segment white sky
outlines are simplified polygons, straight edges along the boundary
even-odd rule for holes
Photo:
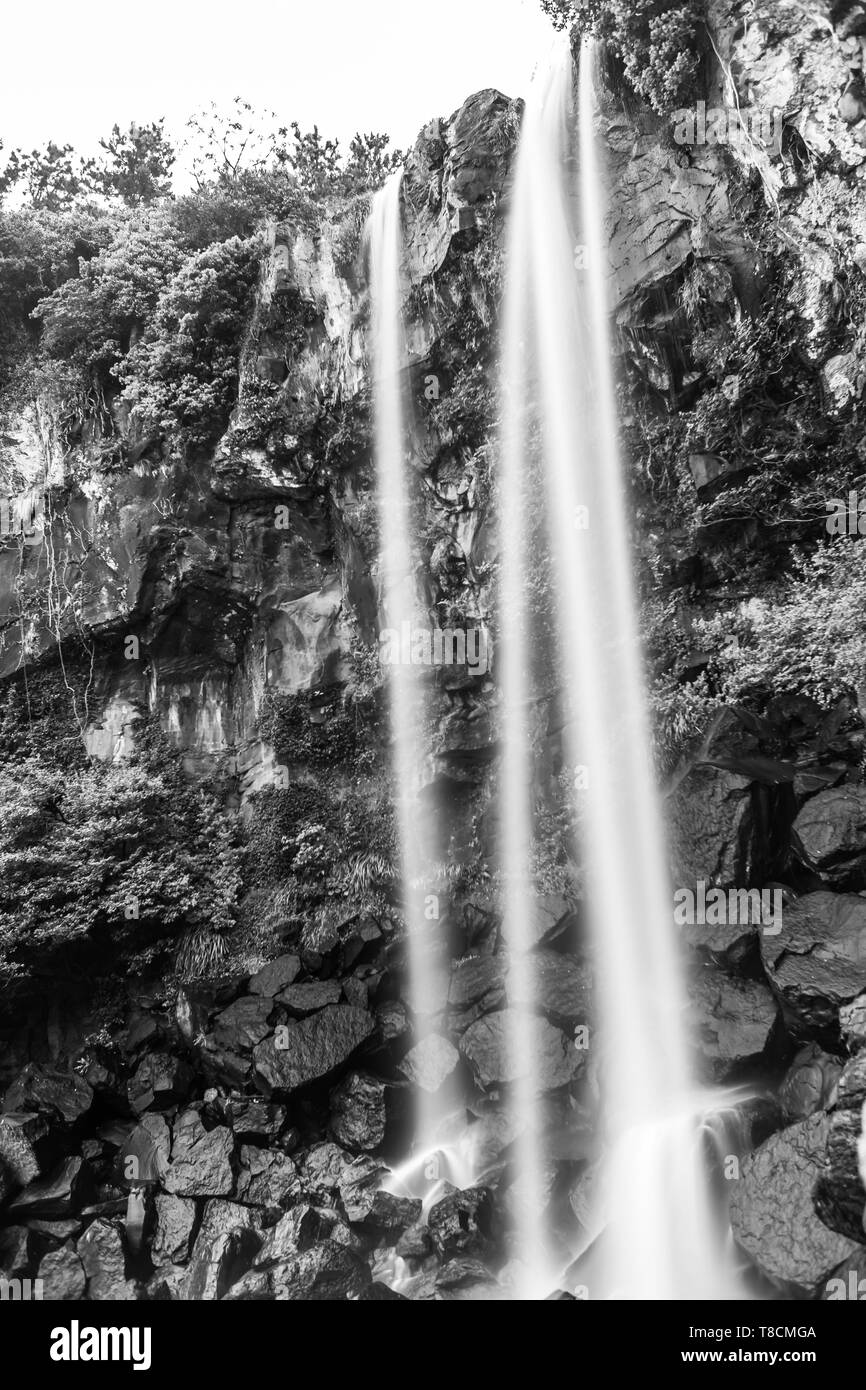
[[[294,0],[279,5],[265,0],[136,0],[18,0],[3,6],[2,43],[5,60],[0,95],[0,136],[6,148],[42,146],[49,138],[90,155],[115,121],[124,127],[166,116],[168,128],[178,135],[189,113],[213,100],[226,106],[236,94],[308,129],[317,122],[323,135],[339,137],[344,148],[356,129],[388,131],[396,144],[406,148],[429,117],[450,115],[471,92],[492,85],[510,96],[525,96],[533,68],[549,47],[554,32],[536,0]]]

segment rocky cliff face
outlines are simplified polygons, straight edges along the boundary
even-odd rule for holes
[[[649,644],[663,717],[680,731],[665,747],[676,884],[779,891],[780,924],[720,917],[689,926],[695,1043],[710,1079],[752,1082],[762,1097],[746,1108],[733,1202],[734,1231],[761,1277],[795,1297],[829,1297],[863,1257],[865,1192],[855,1164],[862,1078],[866,859],[861,708],[852,681],[823,701],[808,685],[737,677],[708,637],[743,640],[743,604],[774,592],[795,548],[824,541],[827,497],[845,497],[862,469],[858,428],[864,369],[866,100],[861,96],[866,20],[858,11],[713,3],[705,105],[779,113],[778,149],[753,141],[677,143],[676,120],[649,115],[611,80],[598,121],[610,153],[612,290]],[[495,672],[446,667],[430,676],[435,705],[424,806],[443,823],[442,944],[454,963],[433,1039],[417,1044],[405,1004],[402,931],[383,889],[377,911],[358,889],[359,863],[309,931],[268,876],[269,838],[247,881],[248,899],[269,928],[210,982],[165,972],[129,984],[109,1024],[86,984],[9,1029],[0,1148],[1,1255],[8,1275],[39,1274],[49,1297],[372,1298],[401,1258],[411,1298],[498,1298],[508,1286],[511,1128],[504,1026],[508,1004],[491,864],[497,716]],[[352,802],[363,823],[388,796],[376,650],[381,604],[372,484],[365,200],[324,211],[317,224],[271,224],[240,362],[238,406],[214,449],[179,449],[170,438],[144,437],[119,409],[106,429],[120,453],[87,429],[71,445],[40,398],[4,423],[5,468],[48,488],[43,545],[0,544],[0,674],[10,686],[66,657],[56,698],[73,701],[89,756],[122,765],[154,724],[256,837],[261,804],[276,791],[293,803],[292,852],[324,853],[322,823]],[[495,650],[495,358],[503,231],[521,105],[489,90],[424,128],[405,167],[404,301],[427,604],[438,625],[481,625]],[[549,1066],[549,1123],[559,1161],[550,1181],[566,1244],[578,1234],[594,1167],[595,1078],[572,1039],[591,1018],[591,964],[581,954],[580,911],[554,844],[561,829],[551,811],[549,856],[538,897],[539,1048]],[[406,1154],[408,1082],[455,1087],[471,1123],[482,1187],[444,1191],[424,1223],[419,1203],[381,1190],[382,1170]],[[129,1156],[149,1191],[142,1240],[121,1225]],[[556,781],[559,737],[555,697],[539,713],[540,783]]]

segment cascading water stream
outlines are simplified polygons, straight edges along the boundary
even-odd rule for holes
[[[374,443],[377,507],[380,545],[379,570],[383,626],[402,634],[406,623],[411,631],[421,624],[421,608],[416,586],[417,562],[412,538],[409,452],[404,382],[408,361],[402,323],[401,259],[402,254],[401,173],[397,172],[375,196],[367,230],[370,265]],[[437,980],[423,911],[425,874],[429,871],[430,856],[419,831],[417,800],[423,762],[424,738],[424,693],[417,665],[398,659],[387,665],[392,767],[400,862],[401,908],[407,929],[410,1008],[416,1021],[428,1020],[436,1010]],[[422,1085],[415,1090],[415,1148],[421,1151],[431,1141],[436,1116],[430,1094]]]
[[[594,951],[600,1029],[593,1039],[603,1099],[606,1155],[599,1184],[604,1232],[592,1259],[590,1297],[681,1299],[736,1296],[721,1227],[712,1209],[701,1136],[701,1115],[717,1103],[692,1081],[683,968],[675,939],[661,811],[655,789],[629,536],[630,520],[618,448],[606,296],[607,271],[603,231],[604,197],[594,138],[593,53],[584,45],[580,69],[579,152],[581,221],[576,227],[571,201],[573,67],[568,48],[535,86],[524,117],[513,185],[503,348],[503,429],[501,471],[501,602],[509,617],[504,662],[503,864],[509,866],[505,924],[515,969],[525,969],[532,943],[528,938],[531,817],[527,713],[532,693],[525,599],[532,563],[527,555],[525,454],[530,440],[530,400],[538,424],[549,536],[554,565],[561,676],[571,703],[565,741],[570,765],[580,771],[576,791],[586,903]],[[519,1099],[524,1111],[524,1161],[535,1200],[535,1220],[519,1233],[540,1296],[545,1266],[537,1235],[544,1205],[533,1097],[538,1086],[530,1068]],[[531,1026],[524,1011],[514,1046],[525,1048]]]

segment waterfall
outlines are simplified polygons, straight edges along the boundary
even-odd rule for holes
[[[593,53],[585,44],[580,65],[578,147],[573,149],[573,66],[568,47],[533,85],[522,128],[511,197],[502,357],[503,427],[501,446],[501,599],[506,650],[501,675],[503,706],[503,868],[507,867],[506,932],[515,968],[529,975],[532,810],[528,715],[533,699],[533,661],[538,657],[524,598],[537,561],[528,553],[526,460],[537,432],[554,584],[561,681],[569,699],[564,740],[573,771],[587,914],[593,946],[598,1027],[591,1040],[604,1108],[605,1158],[599,1180],[601,1236],[589,1262],[589,1297],[681,1299],[734,1296],[721,1227],[712,1209],[702,1141],[703,1114],[716,1103],[693,1082],[686,1028],[684,971],[675,936],[661,810],[655,790],[630,541],[630,519],[617,438],[615,395],[608,334],[607,263],[603,229],[604,192],[594,136]],[[544,1220],[543,1159],[534,1107],[539,1081],[530,1065],[519,1100],[524,1113],[524,1164],[536,1211],[519,1234],[531,1267],[529,1286],[542,1287],[545,1261],[538,1234]],[[515,1048],[526,1048],[531,1025],[528,1007],[518,1018]],[[579,159],[578,216],[571,201],[574,156]]]
[[[379,547],[379,577],[381,630],[398,634],[429,630],[430,624],[416,579],[420,571],[412,524],[411,408],[406,393],[409,359],[403,331],[401,172],[394,173],[374,198],[367,230],[371,300],[370,336],[373,395],[373,426]],[[407,659],[402,643],[387,665],[392,774],[400,875],[400,905],[407,932],[408,958],[408,998],[417,1045],[430,1041],[431,1023],[443,1004],[448,984],[436,938],[438,923],[425,917],[425,903],[431,888],[430,877],[437,849],[418,807],[427,751],[426,694],[422,674],[424,668]],[[414,1089],[414,1132],[412,1157],[396,1181],[396,1189],[426,1195],[449,1176],[439,1161],[440,1129],[448,1110],[446,1087],[434,1092],[417,1083]]]
[[[628,498],[619,450],[608,321],[604,180],[595,137],[594,54],[585,44],[580,65],[578,118],[575,122],[572,55],[568,46],[534,83],[524,117],[511,188],[502,333],[499,509],[500,871],[510,1033],[504,1095],[514,1135],[506,1194],[514,1229],[507,1281],[517,1299],[546,1298],[573,1260],[552,1215],[545,1039],[537,989],[534,861],[537,806],[545,791],[534,769],[552,683],[561,690],[563,755],[573,778],[572,799],[596,987],[589,1053],[602,1104],[600,1166],[586,1176],[597,1208],[587,1215],[579,1267],[591,1298],[714,1299],[739,1296],[725,1226],[711,1196],[708,1132],[719,1141],[730,1099],[702,1091],[694,1079],[687,1031],[685,969],[675,933],[661,807],[656,793],[640,639]],[[415,544],[413,434],[406,386],[410,366],[403,330],[401,177],[396,174],[376,196],[368,226],[375,462],[379,533],[380,613],[389,630],[429,628]],[[426,761],[427,693],[419,667],[399,658],[387,668],[392,765],[415,1048],[449,1045],[430,1033],[447,994],[446,967],[422,905],[438,847],[418,801]],[[446,1179],[464,1186],[477,1179],[465,1112],[448,1113],[445,1088],[427,1090],[418,1071],[415,1081],[414,1142],[411,1155],[389,1180],[392,1190],[422,1195],[428,1207]],[[537,578],[551,562],[546,618],[540,617]]]

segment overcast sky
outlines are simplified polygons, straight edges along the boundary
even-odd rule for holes
[[[0,93],[0,135],[6,148],[41,145],[51,139],[90,154],[115,121],[123,127],[165,116],[170,129],[178,132],[189,114],[212,100],[225,105],[237,94],[307,128],[316,122],[324,135],[339,137],[345,146],[355,129],[388,131],[396,144],[406,147],[431,115],[448,115],[473,91],[492,85],[510,96],[525,96],[533,68],[549,47],[553,32],[537,0],[287,0],[282,5],[259,0],[228,4],[218,0],[30,0],[6,1],[2,22],[4,70]]]

